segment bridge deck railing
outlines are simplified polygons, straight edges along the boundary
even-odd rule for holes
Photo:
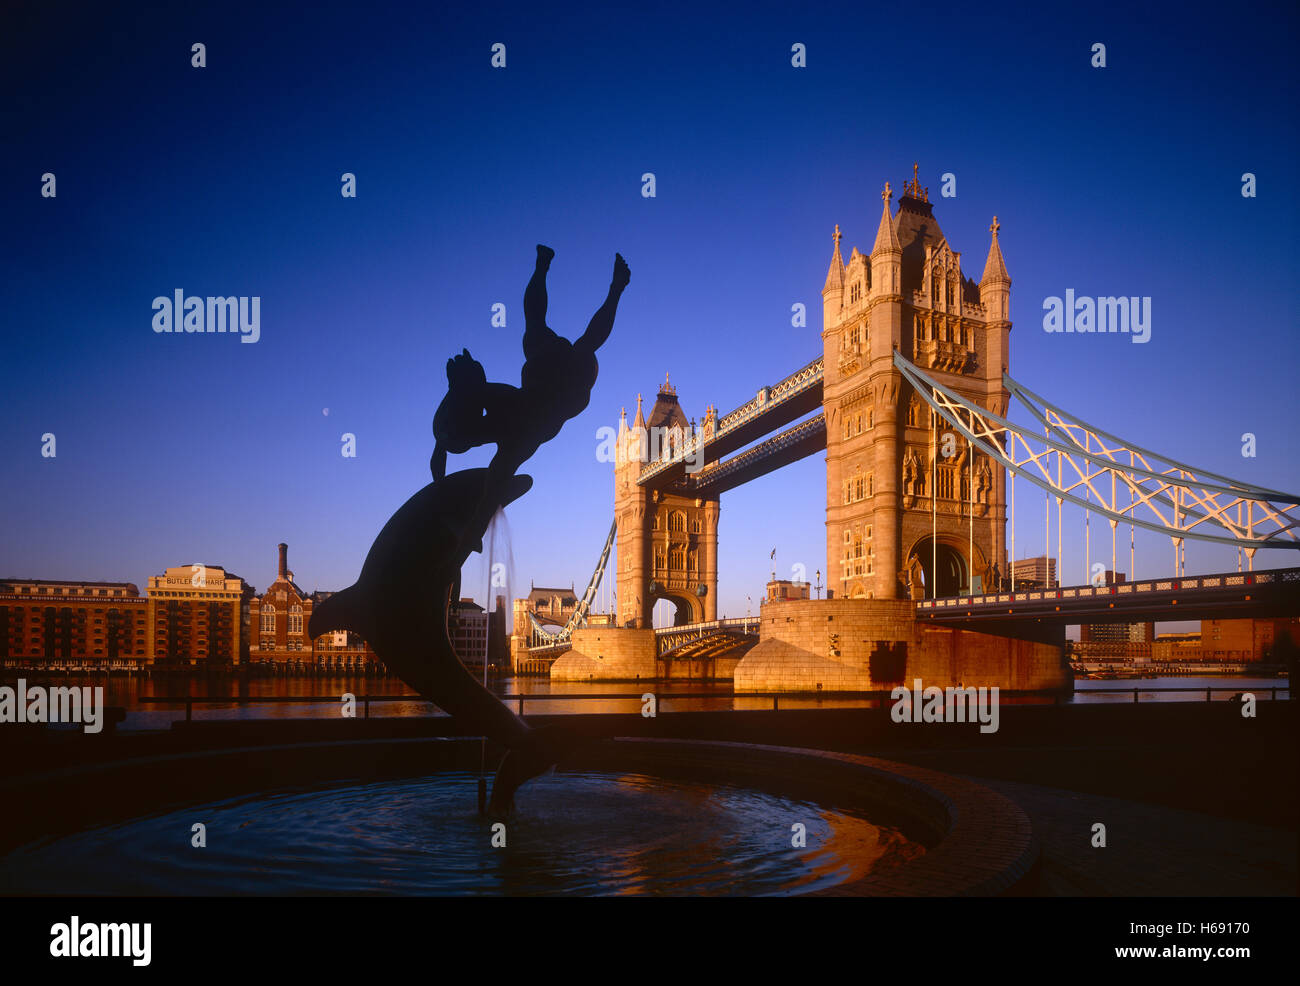
[[[1213,575],[1172,577],[1132,582],[1111,583],[1099,586],[1078,586],[1047,588],[1030,591],[989,593],[920,600],[916,603],[918,610],[930,610],[947,607],[966,607],[974,605],[995,605],[999,603],[1083,598],[1114,595],[1173,592],[1185,592],[1189,590],[1221,589],[1288,582],[1300,582],[1300,567],[1255,572],[1223,573]]]

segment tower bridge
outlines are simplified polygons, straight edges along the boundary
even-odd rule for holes
[[[671,677],[673,652],[650,628],[656,602],[674,602],[676,633],[717,632],[717,541],[721,494],[801,458],[826,453],[826,599],[767,601],[757,622],[759,640],[734,667],[736,690],[868,690],[900,673],[1014,688],[1054,688],[1067,680],[1061,652],[1065,622],[1102,621],[1136,606],[1147,619],[1181,619],[1198,606],[1210,611],[1240,589],[1231,576],[1191,587],[1183,567],[1186,540],[1235,545],[1250,567],[1259,547],[1299,548],[1300,497],[1200,470],[1102,431],[1056,406],[1009,376],[1010,280],[994,216],[981,278],[974,281],[940,228],[915,166],[895,212],[888,182],[872,249],[843,259],[838,224],[823,292],[822,353],[726,415],[709,406],[698,425],[682,411],[675,388],[665,379],[647,416],[639,395],[633,422],[620,416],[614,497],[616,626],[590,627],[582,606],[559,633],[534,633],[534,646],[573,645],[550,667],[553,678]],[[1171,537],[1175,593],[1131,582],[1122,593],[1053,589],[1073,595],[1038,599],[998,591],[1015,551],[1015,488],[1009,473],[1045,491],[1045,553],[1051,555],[1051,503],[1055,501],[1058,569],[1064,505],[1079,508],[1110,530],[1096,550],[1116,567],[1119,527],[1142,527]],[[1281,575],[1229,609],[1296,606],[1296,581]],[[1013,400],[1034,424],[1017,424],[1007,416]],[[610,553],[608,540],[588,593],[598,586]]]

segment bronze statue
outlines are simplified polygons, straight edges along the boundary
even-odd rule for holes
[[[313,638],[329,630],[348,629],[363,636],[387,667],[430,702],[508,748],[494,780],[489,808],[495,815],[509,811],[517,788],[561,759],[575,740],[561,729],[530,727],[469,673],[452,648],[447,623],[449,606],[458,599],[460,571],[471,552],[481,550],[483,535],[496,512],[528,491],[533,479],[515,471],[588,404],[598,370],[595,352],[612,331],[618,300],[631,277],[627,265],[617,253],[609,293],[580,338],[573,344],[547,327],[545,280],[554,251],[538,244],[535,270],[525,293],[524,362],[520,387],[488,382],[482,367],[466,350],[447,362],[449,389],[434,416],[435,449],[430,463],[433,480],[400,507],[377,536],[355,584],[323,601],[313,612],[308,630]],[[494,442],[498,450],[488,467],[446,474],[447,455]]]

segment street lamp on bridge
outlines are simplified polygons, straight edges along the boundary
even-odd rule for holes
[[[814,598],[820,599],[820,595],[821,585],[820,581],[821,575],[819,568],[815,573],[816,579],[816,587],[815,585],[816,597]]]

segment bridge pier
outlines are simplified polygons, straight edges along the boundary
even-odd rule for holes
[[[572,634],[573,647],[553,662],[550,670],[551,680],[568,681],[635,680],[653,680],[657,677],[655,633],[653,629],[638,629],[591,626],[575,629]]]
[[[1052,691],[1069,687],[1070,675],[1063,656],[1064,628],[1059,626],[1024,634],[1038,639],[1023,639],[960,629],[926,626],[915,618],[915,604],[906,600],[829,599],[764,602],[760,612],[760,642],[736,665],[734,682],[735,692],[884,691],[919,677],[925,686],[990,686],[1019,691]]]

